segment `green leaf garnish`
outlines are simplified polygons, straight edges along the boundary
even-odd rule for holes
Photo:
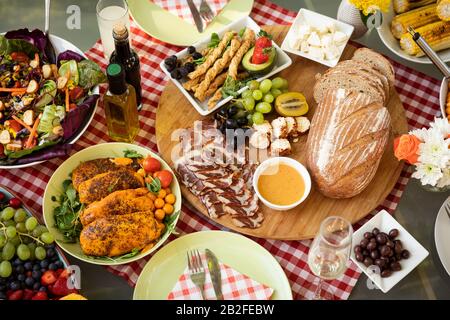
[[[157,194],[161,189],[161,181],[157,178],[153,178],[152,182],[150,183],[146,183],[146,186],[149,191],[155,194]]]
[[[124,157],[134,159],[132,158],[138,159],[143,158],[143,155],[139,154],[138,152],[134,150],[129,150],[129,149],[124,151]]]
[[[213,48],[217,47],[220,42],[220,38],[218,34],[216,33],[212,33],[211,35],[211,39],[209,44],[208,45],[209,48]]]

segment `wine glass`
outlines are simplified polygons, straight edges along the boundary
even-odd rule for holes
[[[345,272],[347,263],[349,259],[351,249],[353,229],[350,222],[340,217],[334,216],[330,216],[321,223],[320,229],[313,242],[309,251],[308,258],[308,264],[312,272],[319,278],[319,282],[316,288],[314,298],[316,300],[322,300],[321,292],[324,280],[332,280],[337,278]]]

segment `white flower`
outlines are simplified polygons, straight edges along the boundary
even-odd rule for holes
[[[450,124],[448,120],[444,118],[435,118],[434,123],[431,123],[431,128],[438,130],[443,136],[444,140],[445,139],[450,135]]]
[[[447,167],[450,160],[450,151],[449,149],[450,139],[444,139],[440,131],[434,128],[428,130],[428,134],[425,136],[424,143],[420,144],[418,153],[419,155],[418,161],[424,164],[430,164],[442,169]]]
[[[448,167],[443,170],[443,177],[438,181],[436,186],[440,188],[442,188],[450,185],[450,167]]]
[[[419,163],[416,167],[416,172],[412,173],[412,177],[420,180],[423,186],[424,185],[428,185],[436,186],[437,182],[443,177],[443,174],[440,168],[432,165],[431,164],[427,164]]]
[[[409,134],[415,135],[419,140],[423,142],[428,135],[428,130],[425,128],[421,128],[423,129],[418,129],[410,131]]]

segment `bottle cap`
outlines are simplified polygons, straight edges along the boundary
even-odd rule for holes
[[[121,65],[113,63],[114,64],[110,64],[107,68],[107,75],[109,83],[109,91],[114,94],[119,95],[123,94],[127,89],[126,79],[125,76],[125,72]]]

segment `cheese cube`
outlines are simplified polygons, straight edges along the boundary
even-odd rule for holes
[[[319,36],[316,32],[312,32],[309,37],[308,40],[308,44],[312,46],[320,47],[321,45],[321,40]]]
[[[335,44],[335,45],[339,46],[344,44],[348,39],[347,35],[342,32],[338,31],[336,31],[333,36],[333,40]]]
[[[321,37],[321,46],[323,47],[327,47],[334,44],[333,37],[333,35],[331,34],[326,34]]]
[[[310,26],[305,24],[306,25],[300,25],[297,31],[297,37],[303,40],[303,39],[307,39],[307,38],[311,33],[311,28]]]
[[[301,43],[300,50],[301,51],[305,53],[308,53],[309,51],[309,46],[307,42],[305,41],[304,41]]]
[[[333,33],[337,32],[336,31],[336,27],[334,22],[332,21],[327,23],[326,22],[326,26],[328,30],[328,32]]]
[[[323,48],[315,46],[310,46],[309,49],[309,54],[314,58],[319,60],[323,60],[324,58],[324,53]]]

